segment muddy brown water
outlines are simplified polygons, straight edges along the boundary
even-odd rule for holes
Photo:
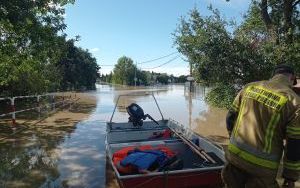
[[[179,122],[200,134],[206,136],[210,139],[220,144],[226,144],[228,138],[225,126],[225,110],[209,107],[204,100],[204,96],[205,90],[201,87],[196,93],[190,94],[185,90],[183,86],[177,85],[155,88],[139,88],[114,87],[106,85],[98,85],[97,91],[87,93],[82,95],[83,103],[76,107],[56,113],[42,121],[34,125],[26,124],[22,125],[22,120],[19,120],[22,130],[15,134],[7,133],[0,134],[0,187],[4,187],[13,188],[17,187],[28,188],[37,187],[46,188],[75,187],[97,188],[100,187],[117,187],[115,183],[111,178],[112,176],[111,172],[106,170],[105,141],[105,124],[110,118],[119,95],[131,93],[149,92],[153,90],[165,119],[170,118]],[[119,122],[128,120],[128,115],[126,114],[125,107],[134,102],[140,105],[146,113],[150,114],[156,120],[161,118],[154,101],[149,94],[145,96],[125,97],[121,97],[113,121]],[[84,101],[87,95],[91,100]],[[7,128],[2,121],[0,119],[0,124]]]

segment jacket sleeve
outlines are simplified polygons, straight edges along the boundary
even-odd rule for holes
[[[236,121],[240,107],[242,98],[242,94],[243,90],[241,90],[235,98],[227,114],[226,119],[226,127],[229,134],[230,136],[231,134],[231,133],[234,127],[234,125]]]
[[[230,137],[231,135],[232,130],[233,132],[234,125],[236,121],[238,114],[239,113],[230,109],[227,114],[226,119],[226,127],[229,134]]]
[[[235,98],[230,108],[230,110],[237,112],[239,111],[241,105],[242,99],[242,95],[244,91],[244,89],[242,89]]]
[[[296,181],[299,179],[300,171],[300,107],[298,107],[298,109],[294,115],[292,119],[288,124],[286,128],[286,145],[284,158],[283,165],[283,175],[282,173],[283,178],[294,181]]]

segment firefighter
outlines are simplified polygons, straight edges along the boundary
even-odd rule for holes
[[[295,181],[299,179],[300,169],[300,98],[292,89],[292,86],[297,83],[293,68],[282,63],[275,68],[273,76],[270,80],[255,82],[246,85],[239,93],[236,97],[227,115],[226,120],[227,129],[230,136],[230,142],[225,155],[227,162],[222,172],[222,177],[226,187],[235,188],[249,187],[262,188],[268,188],[279,187],[276,178],[278,168],[284,152],[282,177],[284,178],[284,187],[294,187]]]

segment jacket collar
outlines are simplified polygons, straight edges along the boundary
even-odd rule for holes
[[[278,74],[271,78],[271,81],[274,81],[287,86],[291,88],[292,88],[293,84],[290,82],[288,77],[284,75],[280,74]]]

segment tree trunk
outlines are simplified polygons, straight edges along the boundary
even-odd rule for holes
[[[286,41],[286,43],[290,43],[289,44],[293,42],[293,38],[294,26],[292,22],[293,6],[293,0],[284,0],[284,5],[283,9],[284,17],[284,34]]]
[[[273,23],[271,18],[268,12],[268,0],[261,0],[261,6],[260,4],[261,10],[261,15],[264,22],[267,28],[269,35],[271,41],[278,43],[279,42],[278,39],[277,41],[278,37],[274,23]]]

